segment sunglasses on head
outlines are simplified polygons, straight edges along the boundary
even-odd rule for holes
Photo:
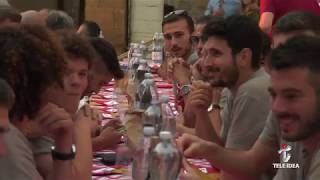
[[[172,16],[172,15],[183,16],[181,15],[186,16],[188,15],[188,14],[186,10],[176,10],[174,11],[173,11],[164,16],[164,19],[166,19]]]

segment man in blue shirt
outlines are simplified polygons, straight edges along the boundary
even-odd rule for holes
[[[205,11],[205,15],[216,15],[219,11],[219,14],[223,15],[224,17],[228,17],[228,16],[240,14],[242,9],[241,2],[241,0],[209,0],[207,7],[207,10]],[[220,6],[221,8],[222,6],[223,13],[221,14]]]

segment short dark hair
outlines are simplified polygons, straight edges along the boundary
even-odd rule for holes
[[[121,70],[119,62],[116,51],[115,50],[111,43],[101,38],[90,38],[90,40],[91,44],[97,53],[98,56],[100,56],[108,71],[113,75],[115,79],[122,79],[124,76],[124,72]]]
[[[0,22],[5,20],[8,19],[9,19],[14,22],[19,23],[20,23],[22,17],[19,12],[15,9],[9,6],[0,6]]]
[[[299,11],[292,11],[294,12],[290,12],[279,19],[274,26],[273,30],[273,34],[277,34],[294,32],[299,31],[311,31],[317,34],[320,34],[320,17],[309,12]]]
[[[87,61],[89,68],[91,67],[93,59],[95,58],[95,52],[89,41],[83,37],[79,35],[74,32],[68,31],[59,31],[58,33],[61,40],[61,42],[64,48],[64,50],[67,56],[71,58],[73,57],[78,58],[83,58]]]
[[[262,59],[266,58],[269,54],[271,51],[271,39],[269,35],[267,33],[263,32],[262,33],[262,46],[261,55]]]
[[[13,90],[8,83],[4,80],[0,78],[0,106],[3,106],[8,108],[8,110],[9,108],[10,110],[13,105],[15,100],[15,96]]]
[[[166,3],[164,3],[163,14],[165,14],[165,15],[175,10],[175,7]]]
[[[61,30],[73,30],[75,27],[74,21],[71,16],[69,16],[66,12],[59,10],[50,10],[48,14],[48,16],[46,20],[46,26],[50,29],[54,31]]]
[[[196,17],[195,24],[206,24],[210,22],[210,21],[216,17],[209,15],[201,15],[203,16],[199,16],[197,19]]]
[[[179,21],[180,20],[185,20],[187,22],[188,28],[191,33],[194,32],[194,23],[192,17],[188,15],[187,11],[183,10],[175,10],[177,11],[173,11],[164,16],[164,18],[162,22],[162,30],[165,24],[167,24]],[[180,13],[175,13],[177,12],[182,12]]]
[[[15,102],[10,112],[10,117],[20,120],[25,116],[32,118],[40,111],[42,101],[41,96],[54,82],[63,87],[63,83],[62,79],[65,72],[65,68],[66,64],[63,50],[56,37],[44,27],[39,25],[24,25],[19,27],[8,27],[0,28],[0,78],[1,78],[7,81],[14,91],[16,98]]]
[[[86,29],[85,32],[86,36],[91,37],[99,37],[100,35],[101,29],[100,27],[96,22],[92,21],[84,21],[83,25],[87,28]]]
[[[217,37],[226,40],[228,44],[232,51],[233,56],[234,55],[240,52],[242,49],[247,48],[251,49],[252,53],[252,60],[251,64],[252,68],[259,68],[260,66],[261,55],[262,39],[261,31],[257,23],[249,17],[241,15],[237,15],[235,16],[231,16],[225,19],[222,17],[216,17],[205,26],[202,37],[203,42],[207,41],[211,37]]]
[[[320,74],[320,62],[318,58],[320,57],[320,37],[302,36],[297,36],[290,39],[284,44],[281,45],[277,48],[272,51],[269,58],[269,65],[272,70],[281,70],[290,68],[303,67],[308,68],[312,72]]]

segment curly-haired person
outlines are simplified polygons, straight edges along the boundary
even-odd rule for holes
[[[89,106],[84,107],[78,111],[79,102],[85,89],[87,88],[88,80],[88,73],[94,58],[94,51],[88,41],[79,35],[72,32],[62,31],[58,33],[59,39],[62,43],[66,57],[66,70],[63,79],[63,89],[58,86],[54,87],[54,94],[47,99],[65,110],[73,116],[74,128],[74,136],[75,146],[77,150],[77,153],[73,162],[76,170],[76,179],[91,179],[92,155],[92,142],[91,138],[92,112],[89,108]],[[46,136],[30,139],[32,146],[34,155],[39,172],[42,176],[47,177],[52,171],[52,164],[53,160],[51,154],[52,139]]]
[[[52,173],[45,179],[64,180],[69,180],[74,179],[74,170],[72,162],[74,155],[72,148],[73,138],[73,123],[70,115],[63,109],[49,102],[48,97],[54,95],[56,86],[63,87],[62,79],[65,71],[66,64],[63,50],[54,36],[44,28],[39,26],[23,26],[15,28],[11,27],[0,29],[0,77],[7,81],[12,88],[16,96],[16,100],[10,112],[10,131],[5,134],[5,144],[8,154],[4,157],[0,159],[0,179],[10,179],[14,180],[25,179],[44,179],[39,173],[36,168],[31,147],[27,138],[37,137],[46,134],[54,139],[54,147],[52,154],[54,160]]]

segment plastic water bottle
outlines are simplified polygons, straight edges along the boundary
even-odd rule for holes
[[[133,79],[137,78],[135,77],[136,75],[140,60],[142,59],[142,55],[143,54],[136,52],[140,50],[136,49],[134,49],[132,55],[133,56],[129,59],[128,66],[128,73],[129,79]]]
[[[134,159],[132,167],[132,176],[134,180],[145,180],[148,176],[149,172],[150,150],[149,152],[150,144],[150,138],[154,135],[155,131],[153,127],[149,126],[145,126],[143,130],[144,136],[144,144],[143,149],[141,152],[137,153]]]
[[[142,55],[142,58],[145,59],[146,59],[147,54],[148,52],[147,53],[148,50],[146,45],[144,41],[141,41],[140,45],[139,43],[139,48]]]
[[[148,125],[152,125],[155,129],[155,134],[159,136],[160,130],[161,132],[162,122],[161,105],[158,99],[158,96],[156,92],[156,88],[153,81],[151,83],[150,89],[152,98],[151,103],[151,105],[146,109],[145,114],[145,120],[144,124]]]
[[[167,95],[163,95],[161,98],[161,102],[162,102],[161,106],[162,114],[162,126],[161,131],[168,131],[174,136],[176,132],[176,123],[174,114],[170,105],[169,104],[169,97]]]
[[[145,73],[149,73],[150,72],[149,69],[148,65],[146,60],[140,60],[139,65],[137,69],[136,78],[140,84],[144,79],[145,75]]]
[[[152,85],[154,84],[153,80],[149,79],[148,79],[144,81],[139,85],[136,96],[137,102],[137,107],[141,109],[146,109],[151,105],[152,97]]]
[[[135,74],[136,74],[138,68],[140,64],[141,59],[142,61],[142,57],[143,55],[139,53],[135,55],[132,59],[132,69]]]
[[[172,136],[170,132],[166,131],[162,131],[161,133],[160,131],[160,143],[158,143],[152,152],[151,156],[150,179],[155,180],[176,180],[179,174],[181,166],[181,156],[178,151],[175,147],[171,142]]]
[[[151,58],[153,63],[159,65],[161,65],[163,60],[163,41],[162,42],[161,39],[161,34],[163,33],[157,33],[157,31],[154,35],[153,40],[153,44]],[[162,36],[162,40],[163,40],[163,35]]]

